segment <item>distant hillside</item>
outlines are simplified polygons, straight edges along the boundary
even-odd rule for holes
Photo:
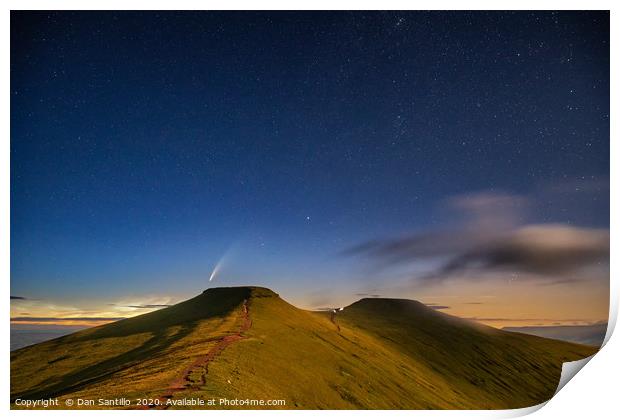
[[[601,346],[605,337],[607,330],[607,323],[596,323],[598,324],[579,326],[539,326],[517,327],[505,327],[503,330],[528,334],[554,339],[589,345],[599,347]]]
[[[584,358],[595,352],[595,348],[495,329],[438,312],[416,301],[396,299],[364,299],[345,308],[334,317],[330,313],[305,311],[290,305],[269,289],[254,287],[210,288],[197,297],[162,310],[83,331],[11,352],[11,399],[59,396],[75,398],[158,398],[162,401],[187,397],[217,398],[286,399],[286,408],[315,409],[382,408],[431,409],[518,408],[536,404],[551,398],[559,380],[562,362]]]

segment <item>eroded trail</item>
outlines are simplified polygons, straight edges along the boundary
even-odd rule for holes
[[[209,363],[213,361],[219,354],[232,344],[245,338],[242,334],[251,328],[252,322],[249,313],[248,299],[245,299],[242,305],[242,322],[238,331],[232,334],[227,335],[221,338],[217,339],[215,344],[206,354],[195,359],[182,373],[182,374],[171,383],[164,394],[159,399],[161,405],[152,405],[145,408],[165,409],[169,408],[168,400],[174,398],[176,393],[183,391],[199,389],[206,384]],[[201,372],[197,381],[195,372]]]

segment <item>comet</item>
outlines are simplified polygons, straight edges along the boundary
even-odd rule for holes
[[[224,253],[217,262],[213,269],[211,273],[208,281],[211,282],[215,280],[228,260],[229,260],[235,246],[234,242]]]
[[[223,259],[222,257],[217,263],[214,268],[209,278],[209,282],[212,282],[219,273],[221,269],[222,265]]]

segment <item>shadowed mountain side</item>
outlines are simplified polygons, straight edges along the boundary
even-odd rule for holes
[[[80,332],[13,352],[11,363],[11,398],[39,398],[62,395],[73,398],[156,398],[173,393],[173,397],[285,399],[289,408],[514,408],[537,404],[551,397],[558,383],[562,362],[586,357],[594,352],[594,348],[499,330],[437,312],[418,302],[398,299],[362,299],[332,317],[329,313],[305,311],[290,305],[268,289],[252,287],[210,289],[190,300],[152,313]]]
[[[189,300],[161,310],[82,331],[11,352],[11,398],[19,397],[31,399],[52,397],[72,392],[108,379],[115,373],[122,372],[170,352],[180,345],[201,341],[194,335],[201,334],[213,338],[227,331],[229,313],[239,306],[250,294],[250,288],[220,288],[208,290]]]
[[[503,330],[507,331],[524,333],[547,338],[572,342],[598,347],[602,346],[607,330],[607,323],[598,323],[593,325],[561,326],[537,326],[515,327],[504,327]]]

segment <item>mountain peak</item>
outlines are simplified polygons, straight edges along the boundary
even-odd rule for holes
[[[201,293],[208,295],[231,294],[237,294],[244,295],[247,297],[278,297],[279,295],[268,288],[260,286],[227,286],[225,287],[215,287],[206,289]]]
[[[377,309],[388,308],[392,310],[416,309],[421,310],[432,310],[432,309],[420,302],[415,300],[398,298],[385,298],[381,297],[375,298],[366,297],[359,300],[348,306],[350,307],[371,308]]]

